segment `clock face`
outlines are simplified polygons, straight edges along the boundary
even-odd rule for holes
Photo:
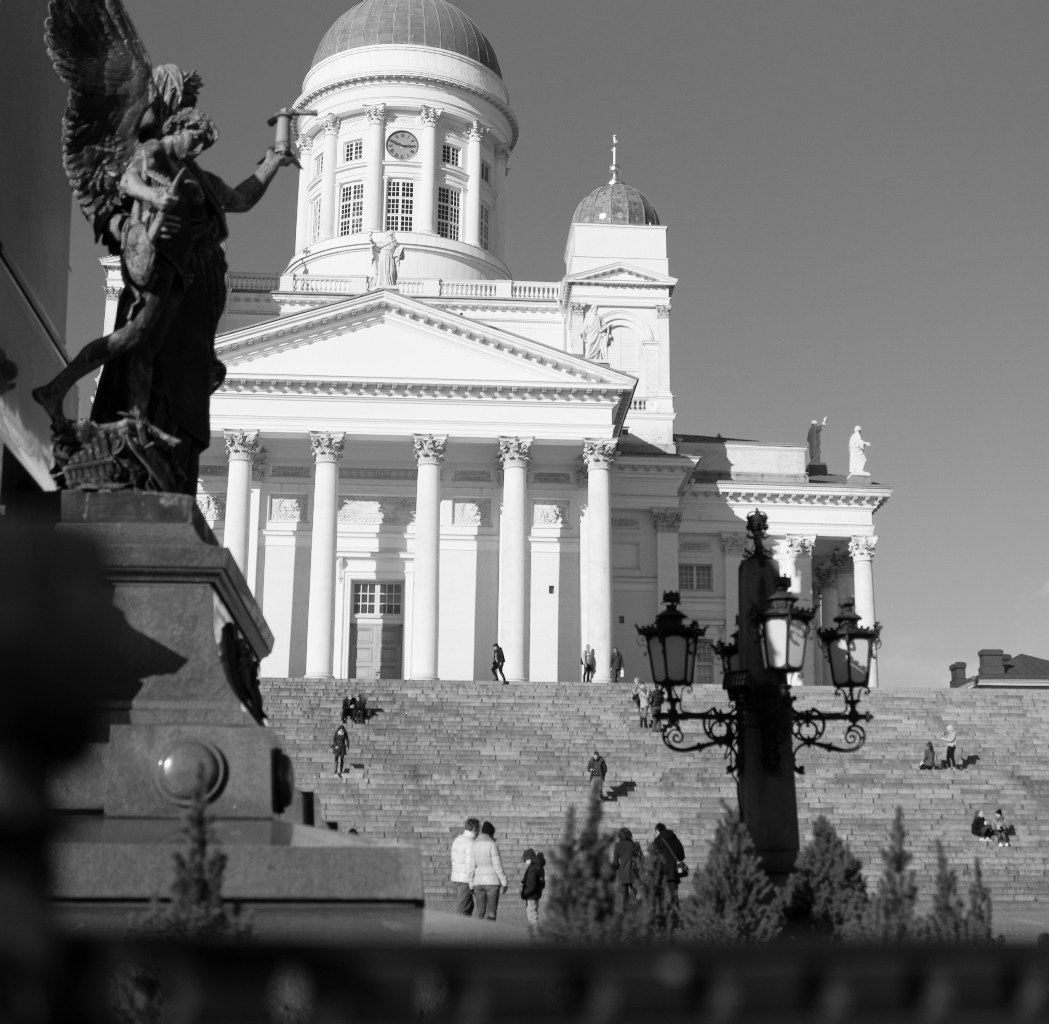
[[[407,131],[401,130],[393,133],[389,136],[386,145],[387,152],[396,159],[405,160],[413,158],[419,150],[419,142],[414,135]]]

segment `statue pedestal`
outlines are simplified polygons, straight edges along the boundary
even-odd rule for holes
[[[871,474],[864,472],[862,473],[850,473],[847,478],[848,485],[853,486],[869,486],[871,482]]]
[[[64,813],[53,848],[52,902],[61,921],[87,930],[126,930],[131,913],[145,909],[154,895],[166,896],[174,876],[173,853],[182,849],[181,817],[199,779],[208,791],[214,836],[228,858],[223,895],[250,910],[255,933],[263,937],[343,940],[363,934],[417,939],[421,932],[423,895],[419,851],[407,846],[340,835],[307,822],[309,802],[295,799],[290,762],[280,749],[282,739],[268,727],[257,685],[257,665],[272,647],[272,636],[230,552],[219,547],[189,495],[127,492],[63,492],[58,531],[91,541],[101,552],[121,635],[98,639],[113,644],[114,672],[124,681],[100,713],[97,740],[75,764],[51,779],[51,804]]]
[[[828,466],[824,463],[820,462],[818,463],[809,463],[806,468],[806,474],[809,476],[824,476],[828,475]]]

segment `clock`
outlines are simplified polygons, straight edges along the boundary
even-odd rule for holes
[[[386,148],[389,155],[397,159],[404,160],[412,159],[417,153],[419,149],[419,142],[411,132],[399,130],[390,135],[386,143]]]

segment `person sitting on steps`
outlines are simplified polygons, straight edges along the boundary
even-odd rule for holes
[[[936,767],[934,747],[931,740],[926,743],[922,761],[916,767],[920,770],[932,770]]]

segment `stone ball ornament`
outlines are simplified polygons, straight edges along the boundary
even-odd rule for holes
[[[154,781],[159,792],[164,799],[179,806],[190,806],[198,792],[206,803],[213,803],[222,792],[228,777],[228,769],[226,759],[217,747],[209,743],[196,740],[180,740],[169,747],[158,759],[154,775]]]

